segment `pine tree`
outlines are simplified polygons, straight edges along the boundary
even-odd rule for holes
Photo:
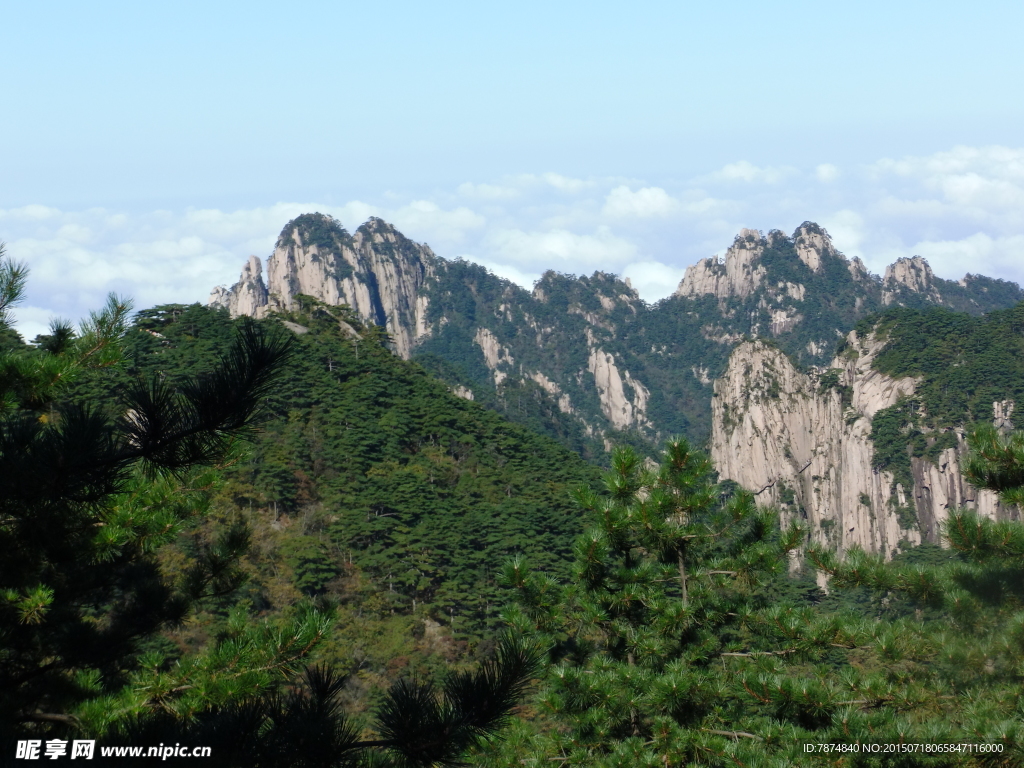
[[[93,702],[102,701],[126,682],[142,641],[185,618],[197,600],[232,591],[242,581],[235,562],[247,544],[247,531],[238,524],[205,549],[185,572],[172,578],[162,573],[154,552],[176,537],[206,511],[211,476],[204,469],[228,456],[237,440],[248,435],[275,375],[289,355],[290,339],[244,323],[235,344],[216,372],[174,389],[158,379],[132,381],[116,405],[63,400],[69,386],[85,369],[118,367],[131,303],[112,296],[103,311],[93,314],[77,333],[67,322],[57,321],[35,347],[16,345],[0,357],[0,598],[0,718],[7,729],[31,731],[78,724]],[[262,669],[289,668],[330,625],[315,610],[300,617],[288,631],[306,642],[263,646]],[[0,321],[9,328],[7,310],[21,298],[26,268],[4,260],[0,269]],[[266,683],[267,674],[249,681],[252,685]]]
[[[499,639],[495,655],[477,671],[449,674],[440,689],[431,684],[400,680],[384,696],[375,713],[373,739],[357,732],[345,715],[339,700],[347,679],[334,670],[320,665],[309,667],[287,694],[278,692],[202,709],[186,723],[169,712],[139,718],[107,736],[103,743],[116,744],[184,743],[211,746],[213,765],[252,768],[446,768],[464,765],[465,753],[488,742],[507,723],[513,706],[520,700],[537,669],[539,656],[534,648],[507,634]]]
[[[519,605],[508,617],[519,632],[539,632],[554,644],[551,685],[543,705],[568,722],[546,748],[572,765],[656,765],[708,764],[708,757],[730,754],[737,739],[751,740],[747,722],[738,720],[735,695],[721,671],[727,659],[787,653],[782,640],[771,629],[771,610],[763,586],[789,562],[787,554],[799,544],[802,534],[795,527],[781,536],[770,512],[757,509],[750,494],[740,493],[724,500],[712,480],[709,459],[680,441],[668,446],[659,472],[648,468],[631,448],[615,450],[604,498],[582,488],[576,496],[595,524],[575,544],[574,583],[564,586],[530,574],[522,561],[509,564],[505,580],[519,592]]]
[[[830,598],[813,589],[808,598],[787,575],[805,535],[797,526],[781,531],[776,511],[757,508],[749,493],[726,493],[712,483],[708,459],[679,441],[668,446],[659,469],[647,469],[631,450],[616,450],[604,498],[582,490],[577,498],[594,523],[575,545],[574,582],[564,585],[533,575],[522,561],[509,564],[505,579],[519,597],[506,616],[517,632],[542,639],[552,647],[547,690],[536,705],[542,736],[521,730],[509,741],[526,765],[601,766],[779,766],[816,764],[804,745],[829,744],[840,750],[825,756],[830,765],[1016,765],[1021,763],[1020,686],[1023,615],[1020,611],[1024,536],[1018,523],[989,523],[964,512],[951,515],[948,535],[954,550],[963,554],[953,565],[937,568],[891,564],[854,550],[842,561],[832,553],[812,549],[808,557],[831,577]],[[985,753],[885,754],[851,751],[873,744],[944,744],[955,742],[994,745]],[[870,610],[844,604],[837,595],[854,586],[870,588],[882,597]],[[512,754],[506,750],[490,764],[499,765]]]
[[[854,550],[842,562],[832,554],[813,548],[808,554],[836,588],[867,587],[893,601],[903,600],[919,614],[925,609],[938,619],[921,628],[912,639],[891,631],[884,639],[882,650],[891,664],[918,657],[927,662],[928,674],[913,681],[922,686],[918,698],[932,700],[930,708],[942,721],[935,738],[1000,745],[998,755],[975,756],[976,764],[1024,765],[1024,696],[1024,527],[1020,520],[1020,506],[1024,499],[1024,432],[1002,434],[992,426],[981,425],[968,436],[969,453],[965,475],[977,487],[996,491],[1013,514],[1012,520],[990,520],[971,510],[951,510],[941,530],[951,555],[942,566],[899,566]],[[909,703],[914,699],[901,690],[890,697]]]

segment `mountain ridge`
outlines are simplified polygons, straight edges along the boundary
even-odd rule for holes
[[[648,305],[626,281],[599,271],[588,277],[545,272],[531,292],[465,261],[444,259],[374,217],[350,234],[337,221],[321,214],[305,214],[287,224],[267,261],[265,282],[261,260],[252,256],[232,289],[215,288],[209,302],[236,315],[288,310],[302,293],[330,304],[349,304],[363,320],[386,327],[398,356],[438,359],[434,373],[447,377],[452,389],[507,413],[548,413],[547,422],[573,422],[578,444],[598,455],[614,442],[630,440],[650,447],[673,433],[704,441],[711,433],[711,382],[723,374],[732,348],[746,337],[772,337],[802,367],[827,365],[835,346],[863,317],[891,306],[943,306],[975,314],[1010,305],[1024,297],[1017,285],[970,274],[958,282],[936,278],[924,258],[898,259],[882,276],[872,275],[858,258],[846,259],[822,227],[806,221],[790,236],[778,231],[741,230],[723,256],[704,259],[689,268],[672,296]]]

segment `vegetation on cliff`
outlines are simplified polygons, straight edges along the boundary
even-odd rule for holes
[[[588,277],[546,272],[530,293],[466,261],[444,262],[433,282],[424,287],[430,302],[431,335],[414,352],[448,364],[428,363],[434,373],[473,390],[478,400],[513,420],[541,430],[575,449],[607,463],[603,444],[580,428],[584,423],[606,433],[612,443],[631,442],[647,454],[670,435],[684,435],[699,444],[710,435],[710,382],[724,372],[734,344],[747,337],[771,338],[800,367],[825,364],[833,357],[836,335],[845,336],[862,319],[895,304],[904,314],[941,305],[973,316],[1011,306],[1024,295],[1016,284],[973,275],[961,284],[932,276],[925,289],[915,290],[897,281],[886,282],[850,262],[829,246],[820,246],[816,270],[798,255],[796,235],[815,237],[827,243],[827,235],[816,225],[806,221],[792,238],[776,230],[765,236],[748,232],[740,245],[758,251],[746,271],[749,293],[675,295],[649,306],[628,285],[613,275],[598,272]],[[628,371],[648,389],[643,418],[619,432],[611,431],[588,365],[591,348],[612,355],[619,370]],[[474,339],[479,328],[486,328],[514,359],[514,365],[500,366],[502,374],[498,382]],[[556,396],[545,393],[530,378],[540,371],[560,389]],[[573,413],[559,412],[554,403],[567,394]],[[720,263],[710,267],[724,275],[727,267]]]
[[[875,451],[875,468],[888,471],[907,489],[913,486],[911,457],[924,458],[934,462],[942,450],[958,446],[957,431],[973,429],[975,425],[991,423],[1000,404],[1007,410],[1001,416],[1007,427],[1024,428],[1024,344],[1024,302],[1015,306],[979,317],[935,307],[925,309],[895,308],[861,321],[856,329],[861,336],[873,332],[886,343],[873,362],[874,369],[894,378],[911,376],[920,378],[912,396],[903,398],[891,407],[877,411],[873,419],[871,435]]]

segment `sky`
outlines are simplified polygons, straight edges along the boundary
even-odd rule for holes
[[[879,273],[899,256],[923,255],[942,278],[978,273],[1024,283],[1024,59],[1018,37],[1024,25],[1024,4],[1005,2],[715,2],[358,2],[69,2],[41,0],[34,3],[0,2],[4,47],[0,63],[0,242],[32,271],[27,296],[15,315],[25,338],[44,332],[51,317],[81,319],[111,291],[133,297],[137,307],[206,300],[212,286],[233,284],[249,254],[266,257],[287,220],[303,212],[330,212],[352,231],[370,215],[381,216],[443,257],[473,260],[527,287],[547,269],[578,274],[602,270],[627,276],[648,302],[670,295],[689,264],[725,250],[741,227],[791,232],[806,219],[827,227],[839,249]]]

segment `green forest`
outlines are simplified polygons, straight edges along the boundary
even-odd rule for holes
[[[412,363],[395,357],[383,328],[360,321],[350,310],[300,296],[296,311],[253,322],[196,305],[167,305],[136,311],[118,296],[77,327],[62,321],[28,344],[12,330],[10,314],[31,276],[0,256],[0,750],[0,764],[18,765],[14,744],[96,738],[98,745],[180,743],[213,745],[207,764],[249,766],[1003,766],[1024,765],[1024,528],[1015,520],[992,521],[952,510],[944,533],[950,547],[921,546],[886,562],[866,553],[805,549],[807,530],[779,526],[779,516],[730,482],[720,483],[707,456],[683,438],[655,452],[625,434],[609,460],[577,426],[560,422],[526,384],[489,404],[452,395],[453,377],[473,375],[474,360],[450,361],[442,334]],[[887,462],[934,448],[925,432],[953,422],[969,432],[971,482],[1000,492],[1007,506],[1024,502],[1024,434],[991,429],[992,400],[1019,400],[1023,306],[978,318],[943,310],[894,309],[868,323],[890,340],[876,365],[889,375],[921,375],[920,402],[875,423]]]

